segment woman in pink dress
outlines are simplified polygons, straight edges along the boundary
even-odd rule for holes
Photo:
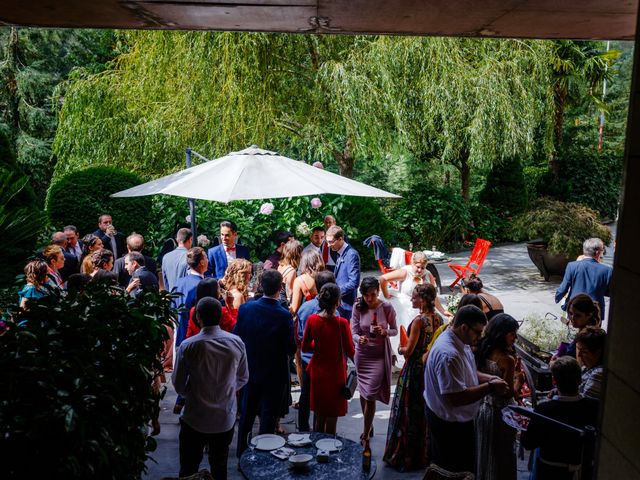
[[[322,287],[318,296],[320,312],[309,316],[302,342],[302,351],[306,352],[313,351],[313,356],[309,364],[308,369],[310,376],[310,405],[315,414],[314,431],[322,433],[335,434],[336,430],[337,417],[347,415],[347,399],[341,394],[346,381],[346,366],[345,357],[353,358],[355,351],[347,320],[335,314],[340,301],[340,288],[334,283],[328,283]]]
[[[364,427],[360,442],[365,442],[373,433],[372,424],[376,408],[376,401],[380,401],[386,404],[390,402],[390,395],[392,360],[392,350],[389,337],[397,335],[396,313],[392,305],[388,302],[379,299],[380,285],[377,279],[373,277],[365,277],[362,282],[360,288],[361,295],[352,314],[351,327],[354,343],[357,343],[355,358],[355,362],[358,379],[358,387],[360,394],[360,401],[364,419]]]

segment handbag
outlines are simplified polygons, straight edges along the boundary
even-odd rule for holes
[[[357,373],[354,367],[350,366],[347,358],[347,367],[348,371],[346,380],[344,385],[341,389],[341,394],[346,400],[350,400],[353,396],[355,392],[357,385]],[[343,341],[342,336],[339,325],[338,325],[340,340],[341,353],[343,358],[345,357],[343,345]]]

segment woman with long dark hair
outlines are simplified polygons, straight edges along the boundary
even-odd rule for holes
[[[334,283],[327,283],[321,288],[318,297],[320,312],[309,316],[302,342],[302,351],[314,353],[308,368],[310,375],[310,399],[311,409],[315,414],[315,432],[335,434],[336,429],[337,417],[347,415],[347,399],[341,394],[346,381],[346,366],[345,357],[353,358],[355,352],[348,322],[345,318],[336,315],[336,310],[340,302],[340,288]]]
[[[91,275],[94,271],[94,267],[92,259],[92,254],[97,251],[104,248],[102,240],[98,236],[91,234],[87,234],[82,240],[82,248],[81,269],[80,273]]]
[[[589,326],[597,327],[601,327],[601,315],[599,303],[586,294],[578,294],[567,303],[567,314],[573,328],[578,330],[577,336]],[[566,354],[575,358],[580,362],[580,360],[577,355],[576,339],[567,348]]]
[[[396,312],[389,302],[383,301],[379,299],[380,285],[377,279],[373,277],[365,277],[360,286],[361,296],[358,300],[351,319],[351,329],[353,336],[353,340],[356,345],[355,362],[358,379],[358,389],[360,393],[360,402],[364,419],[364,427],[360,442],[365,442],[373,433],[372,425],[376,407],[376,400],[388,404],[390,399],[391,372],[392,366],[392,352],[389,337],[397,335]]]
[[[424,410],[424,364],[422,359],[435,331],[442,325],[442,318],[435,312],[437,294],[434,286],[429,283],[415,286],[412,296],[412,306],[420,312],[409,325],[408,331],[409,337],[407,345],[399,347],[398,352],[405,357],[405,363],[398,379],[392,406],[387,435],[387,440],[383,460],[400,471],[420,469],[428,466],[428,430]]]
[[[480,480],[515,480],[517,475],[515,449],[514,445],[516,430],[503,422],[501,412],[507,405],[514,403],[514,396],[519,387],[515,382],[515,372],[517,360],[513,346],[517,338],[518,322],[508,314],[501,313],[494,316],[485,329],[484,334],[477,346],[475,354],[478,371],[501,378],[508,384],[508,392],[503,396],[491,394],[484,397],[476,419],[477,451],[477,467],[476,478]]]

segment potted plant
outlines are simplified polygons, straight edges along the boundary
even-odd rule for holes
[[[601,224],[597,212],[581,204],[557,201],[547,198],[543,198],[534,203],[533,208],[515,218],[512,229],[514,238],[522,240],[530,240],[527,244],[528,253],[532,261],[537,267],[547,282],[552,275],[563,275],[568,262],[576,259],[582,252],[582,244],[587,238],[596,237],[602,239],[606,246],[611,240],[611,232],[607,227]]]

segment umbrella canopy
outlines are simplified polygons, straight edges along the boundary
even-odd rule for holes
[[[215,201],[226,203],[237,200],[280,198],[321,194],[332,194],[367,197],[401,198],[396,195],[286,157],[253,146],[238,152],[233,152],[225,156],[111,195],[113,197],[130,197],[160,194]]]

